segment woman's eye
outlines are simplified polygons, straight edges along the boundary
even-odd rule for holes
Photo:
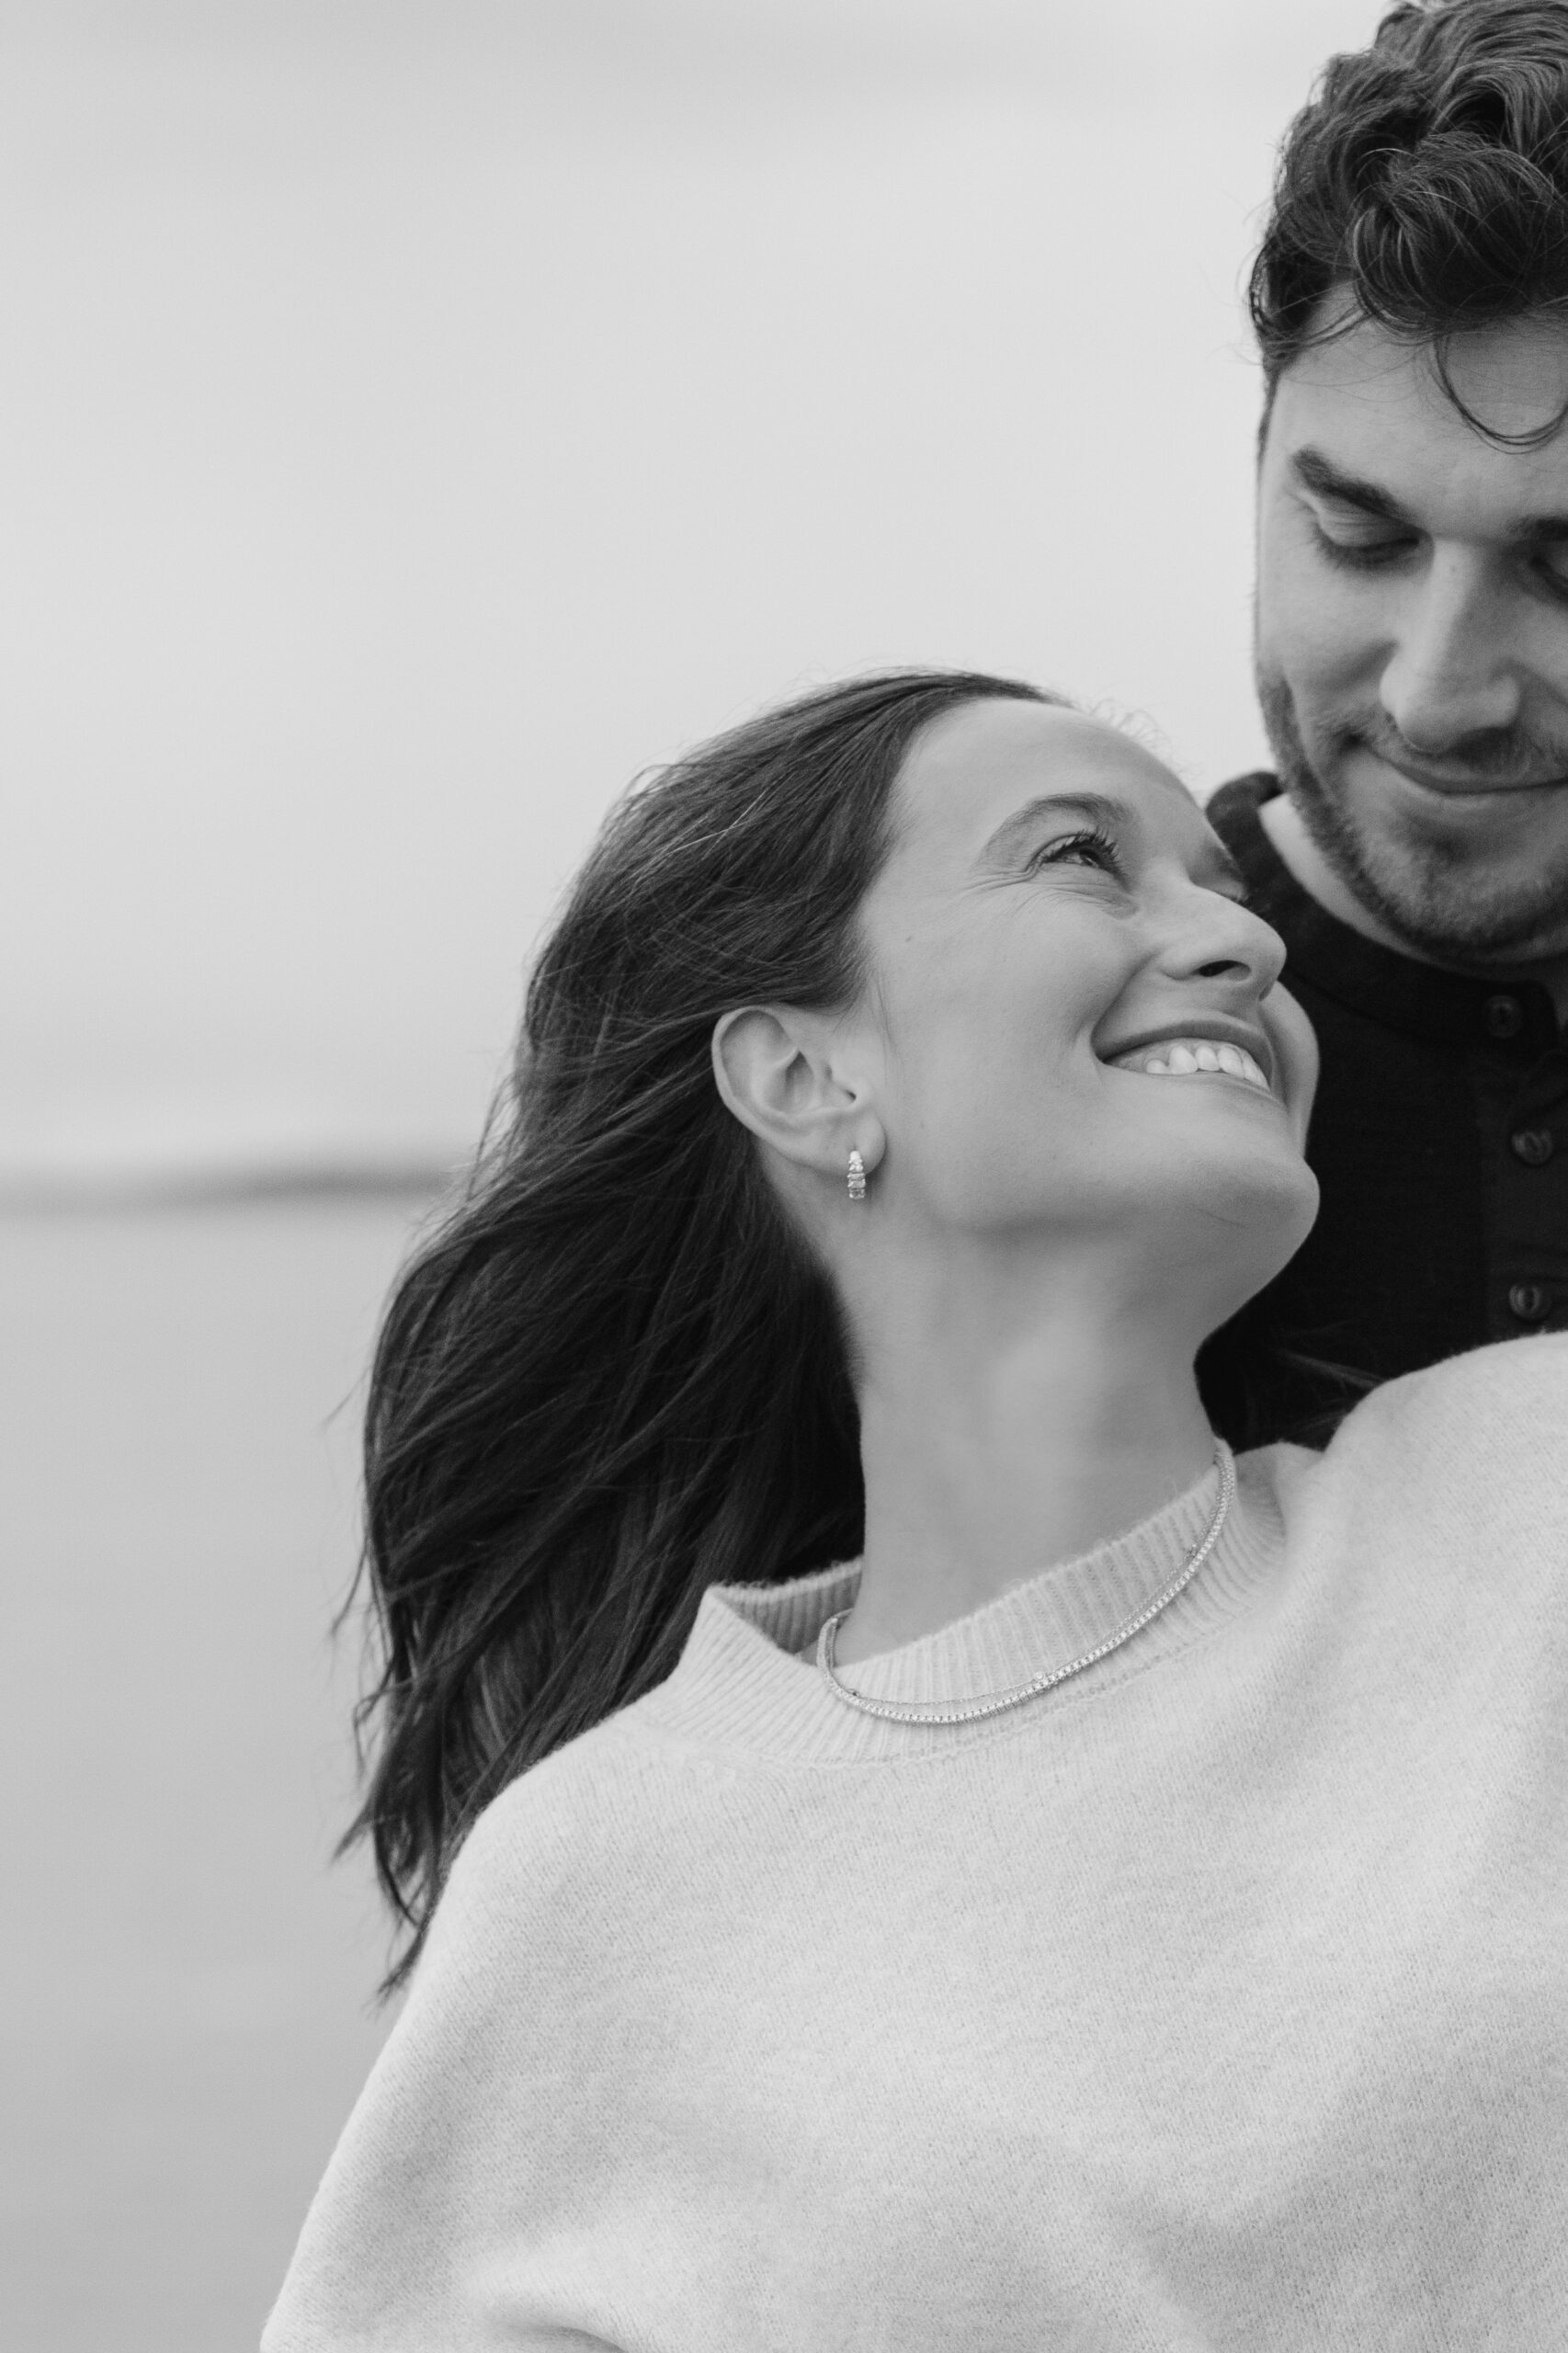
[[[1028,870],[1034,873],[1048,865],[1067,864],[1088,864],[1120,878],[1122,870],[1117,844],[1108,835],[1092,828],[1048,843],[1034,852],[1028,860]]]

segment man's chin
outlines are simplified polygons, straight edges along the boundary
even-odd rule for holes
[[[1413,783],[1349,734],[1309,756],[1288,688],[1259,677],[1259,700],[1280,781],[1316,851],[1346,891],[1420,959],[1450,968],[1487,972],[1561,959],[1568,950],[1568,837],[1543,875],[1540,847],[1524,824],[1486,823],[1506,813],[1478,794],[1444,798]],[[1356,805],[1362,799],[1375,803],[1376,818]]]
[[[1453,968],[1483,972],[1517,968],[1568,953],[1568,874],[1543,877],[1539,857],[1532,858],[1515,842],[1493,845],[1471,829],[1460,834],[1408,821],[1403,812],[1379,812],[1395,822],[1378,824],[1335,800],[1315,775],[1306,790],[1298,785],[1291,795],[1316,849],[1347,891],[1420,959]]]

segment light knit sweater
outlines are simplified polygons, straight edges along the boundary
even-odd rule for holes
[[[523,1777],[485,1813],[457,1863],[409,2000],[332,2160],[265,2339],[267,2353],[447,2353],[611,2346],[626,2353],[1270,2353],[1568,2347],[1568,1336],[1506,1343],[1390,1385],[1361,1404],[1324,1456],[1284,1446],[1243,1457],[1231,1521],[1192,1585],[1127,1646],[1041,1699],[972,1726],[908,1727],[852,1712],[798,1653],[856,1590],[853,1565],[779,1586],[710,1590],[670,1680]],[[1022,1585],[959,1623],[844,1674],[878,1696],[949,1699],[1010,1686],[1090,1646],[1161,1588],[1209,1522],[1213,1475],[1125,1537]]]

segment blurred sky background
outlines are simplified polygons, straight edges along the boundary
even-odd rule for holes
[[[363,1857],[328,1867],[352,1802],[356,1642],[328,1637],[355,1559],[360,1381],[381,1302],[438,1179],[470,1147],[510,1040],[528,950],[610,799],[636,771],[797,686],[886,661],[1016,670],[1154,728],[1198,793],[1263,757],[1249,682],[1250,492],[1259,385],[1239,300],[1279,135],[1327,52],[1368,40],[1379,9],[1358,0],[0,0],[0,1530],[7,1592],[0,1816],[12,1916],[0,1948],[0,2342],[16,2353],[214,2353],[253,2347],[317,2177],[389,2021],[369,1999],[388,1950]]]
[[[608,801],[635,770],[799,684],[883,661],[977,663],[1151,714],[1198,790],[1262,756],[1248,681],[1249,493],[1258,383],[1237,299],[1278,134],[1327,51],[1366,40],[1379,11],[1357,0],[5,0],[0,8],[1,768],[9,814],[0,892],[0,1184],[13,1192],[181,1166],[449,1158],[470,1140],[511,1034],[523,956]]]

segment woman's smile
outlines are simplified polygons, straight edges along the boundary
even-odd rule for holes
[[[1223,1017],[1198,1017],[1142,1031],[1097,1049],[1099,1059],[1110,1067],[1145,1075],[1223,1075],[1245,1082],[1250,1088],[1279,1100],[1277,1059],[1264,1027]]]
[[[1108,1066],[1133,1074],[1152,1076],[1226,1076],[1273,1098],[1269,1080],[1256,1060],[1246,1050],[1231,1044],[1216,1045],[1199,1037],[1176,1037],[1156,1047],[1142,1047],[1112,1061]]]

